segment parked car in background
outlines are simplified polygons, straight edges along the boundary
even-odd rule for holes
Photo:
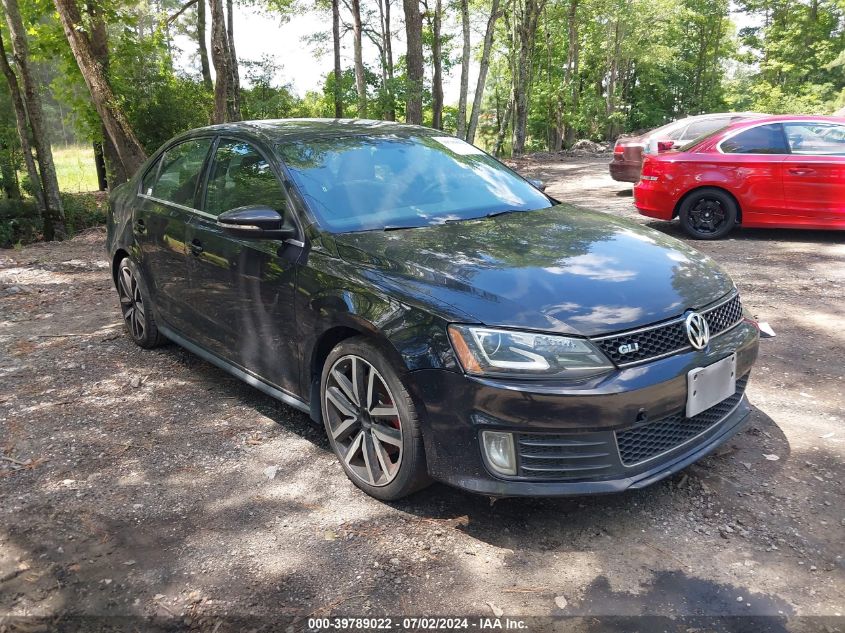
[[[656,140],[660,151],[665,151],[684,144],[735,122],[766,116],[761,114],[747,113],[716,113],[688,117],[668,124],[638,136],[623,136],[616,140],[613,157],[609,166],[611,177],[617,181],[636,183],[639,179],[644,153],[652,140]]]
[[[479,493],[497,496],[547,496],[602,493],[645,487],[683,468],[715,449],[740,429],[751,411],[743,393],[758,350],[759,329],[743,309],[736,287],[723,269],[684,243],[630,221],[556,202],[503,164],[468,143],[437,130],[373,121],[290,120],[243,122],[195,130],[167,142],[110,200],[107,246],[124,322],[137,345],[148,349],[168,338],[321,423],[343,470],[358,487],[378,499],[398,499],[436,480]]]
[[[845,229],[845,117],[783,115],[739,122],[677,150],[645,157],[640,181],[634,188],[635,204],[641,214],[668,221],[678,217],[684,230],[695,239],[717,239],[723,237],[736,226],[823,229]]]

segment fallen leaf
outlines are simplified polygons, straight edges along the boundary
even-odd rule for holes
[[[780,459],[778,455],[774,454],[763,454],[763,456],[766,460],[773,461],[777,461]]]
[[[491,609],[495,617],[500,617],[503,615],[504,611],[499,607],[492,602],[487,602],[488,605]]]
[[[565,597],[561,595],[562,596],[557,596],[553,599],[556,605],[560,610],[565,609],[568,603]]]

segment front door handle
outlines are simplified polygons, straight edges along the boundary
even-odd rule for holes
[[[189,245],[189,247],[193,255],[198,256],[203,252],[204,248],[202,244],[198,239],[194,239]]]
[[[801,176],[810,175],[816,172],[814,169],[806,167],[798,167],[794,168],[791,168],[787,170],[791,174]]]

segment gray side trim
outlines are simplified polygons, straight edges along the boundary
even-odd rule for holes
[[[305,413],[310,413],[310,406],[300,399],[285,392],[278,388],[271,385],[259,377],[242,369],[189,341],[166,326],[159,324],[158,329],[169,339],[193,353],[236,377],[266,394]]]

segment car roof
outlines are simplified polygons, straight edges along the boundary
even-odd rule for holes
[[[826,115],[796,115],[783,114],[779,115],[769,115],[759,118],[747,120],[737,121],[731,124],[728,129],[733,130],[744,127],[752,127],[771,123],[784,122],[807,122],[832,123],[845,124],[845,118]]]
[[[358,119],[333,119],[302,118],[298,119],[280,119],[243,121],[214,125],[192,130],[186,134],[191,135],[212,132],[216,134],[244,134],[259,138],[269,144],[274,144],[281,141],[292,141],[339,136],[361,135],[366,136],[395,136],[406,137],[439,133],[445,133],[425,127],[378,120]]]

